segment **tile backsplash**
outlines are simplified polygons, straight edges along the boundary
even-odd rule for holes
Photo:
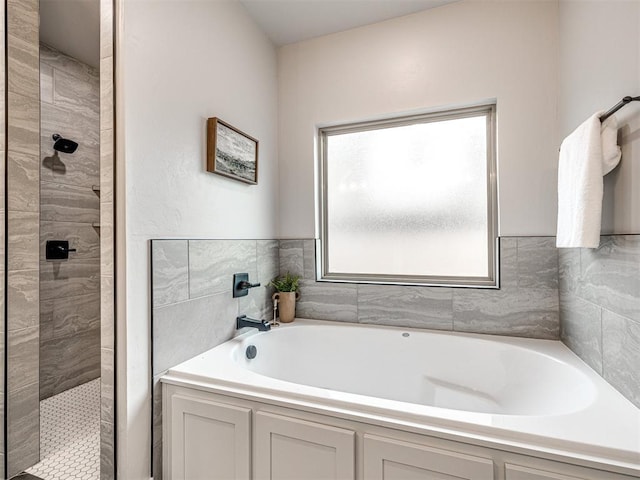
[[[551,339],[559,339],[562,329],[562,340],[590,365],[636,404],[639,388],[640,325],[637,320],[640,309],[640,237],[607,237],[598,251],[556,250],[554,237],[502,237],[500,241],[501,289],[482,289],[355,284],[316,282],[315,239],[273,240],[152,240],[152,261],[154,424],[154,478],[159,479],[161,460],[161,396],[158,380],[167,369],[231,338],[235,332],[235,316],[243,313],[268,319],[272,314],[271,289],[264,286],[275,276],[288,272],[301,276],[297,317],[304,318]],[[263,286],[250,290],[250,296],[238,299],[231,298],[232,275],[237,272],[249,272],[251,282],[260,282]]]
[[[559,259],[559,285],[562,341],[596,371],[631,401],[640,408],[640,235],[601,236],[600,248],[596,249],[561,249]]]
[[[301,275],[301,297],[297,306],[297,316],[305,318],[434,329],[552,339],[559,338],[558,259],[553,237],[502,237],[500,250],[501,272],[501,289],[482,289],[331,283],[315,281],[315,240],[280,240],[280,271]]]

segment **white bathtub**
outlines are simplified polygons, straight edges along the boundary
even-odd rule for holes
[[[264,333],[250,331],[171,369],[163,379],[165,383],[193,387],[239,397],[263,400],[361,420],[412,426],[445,437],[522,451],[530,450],[623,468],[627,472],[640,473],[640,411],[588,367],[560,342],[495,336],[449,333],[401,328],[366,326],[296,319],[293,324],[280,326]],[[256,348],[256,357],[248,360],[246,352],[249,345]]]

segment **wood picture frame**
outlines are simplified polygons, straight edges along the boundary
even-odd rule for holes
[[[216,117],[207,119],[207,171],[249,184],[256,185],[258,181],[258,151],[259,141],[247,134]]]

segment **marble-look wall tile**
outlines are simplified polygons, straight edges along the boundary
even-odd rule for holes
[[[113,56],[113,1],[100,1],[100,59],[102,59]]]
[[[452,290],[439,288],[379,285],[357,285],[357,306],[358,322],[364,323],[445,330],[453,330]]]
[[[640,236],[627,235],[603,236],[599,249],[581,249],[581,272],[579,296],[601,306],[610,311],[626,317],[640,320],[640,255]]]
[[[53,66],[42,63],[40,65],[40,96],[41,104],[53,104]]]
[[[279,244],[278,240],[257,240],[257,260],[258,280],[263,286],[267,286],[269,282],[278,276],[280,271],[279,264]]]
[[[104,81],[100,85],[100,125],[104,128],[113,128],[114,123],[113,118],[113,83]],[[113,78],[113,58],[110,57],[100,59],[100,73],[102,79]]]
[[[101,422],[100,427],[100,480],[115,480],[115,432],[113,424],[108,422]]]
[[[64,71],[69,74],[77,78],[79,82],[88,82],[95,78],[98,74],[96,69],[67,55],[48,45],[40,43],[39,46],[40,62],[54,67]]]
[[[100,310],[101,338],[101,348],[115,349],[114,335],[115,331],[114,312],[115,308],[114,297],[114,284],[113,277],[109,276],[101,276],[101,282],[100,295],[101,299]]]
[[[8,240],[8,248],[11,253],[8,259],[7,270],[21,270],[38,269],[38,256],[33,254],[38,250],[38,228],[39,214],[36,212],[30,212],[8,211],[8,220],[12,228]]]
[[[40,225],[40,262],[46,262],[45,248],[47,240],[69,240],[69,248],[75,248],[77,251],[70,254],[71,258],[77,260],[92,259],[96,259],[100,258],[100,233],[95,227],[87,223],[58,222],[42,221]],[[35,236],[37,240],[37,232]]]
[[[303,240],[280,240],[280,250],[279,254],[280,266],[280,276],[288,273],[302,277],[304,276],[304,269]]]
[[[555,237],[517,237],[517,254],[518,288],[543,288],[558,289],[558,254],[555,245]]]
[[[40,212],[42,221],[89,223],[98,223],[100,220],[100,210],[99,199],[90,187],[81,187],[49,182],[42,182],[40,187],[41,195],[41,208]]]
[[[14,151],[10,151],[7,156],[7,178],[9,195],[7,200],[8,206],[8,211],[13,211],[32,212],[37,213],[39,208],[40,194],[38,179],[37,154],[27,154]]]
[[[38,306],[39,298],[39,272],[36,268],[35,270],[29,270],[9,271],[6,273],[8,282],[7,295],[7,300],[9,307],[10,321],[8,325],[8,331],[11,332],[31,327],[37,327],[39,323],[39,310]]]
[[[455,331],[504,335],[551,339],[557,339],[559,335],[559,306],[557,290],[547,289],[515,289],[487,290],[455,289],[453,293],[453,325]]]
[[[153,375],[159,373],[215,346],[231,338],[235,332],[235,320],[238,313],[238,302],[226,292],[221,294],[207,296],[153,309],[152,331],[153,353]]]
[[[154,308],[173,303],[189,300],[189,263],[188,240],[152,240],[151,245],[152,265],[152,294]]]
[[[101,130],[100,135],[100,196],[101,202],[113,202],[113,139],[113,129],[109,129],[107,130]]]
[[[75,77],[60,69],[54,68],[54,86],[53,97],[55,105],[67,108],[75,112],[79,112],[87,116],[92,116],[99,117],[100,104],[99,93],[99,79],[97,74],[84,81],[80,81]],[[99,128],[99,123],[95,122],[96,128]]]
[[[80,332],[73,336],[68,336],[57,338],[42,342],[40,369],[40,398],[44,399],[78,385],[100,377],[100,328],[96,329]]]
[[[226,293],[231,294],[234,273],[248,273],[250,282],[255,283],[257,276],[257,264],[256,255],[257,245],[256,240],[189,240],[189,284],[190,298]]]
[[[595,371],[602,375],[602,335],[601,308],[576,296],[560,294],[561,340]]]
[[[8,444],[9,456],[12,460],[9,469],[9,475],[12,476],[21,472],[39,461],[39,417],[40,411],[39,407],[38,382],[13,391],[9,392],[7,410],[7,435],[10,440]]]
[[[601,236],[600,248],[594,249],[561,249],[559,259],[559,277],[562,341],[611,384],[636,405],[640,407],[640,382],[638,372],[640,344],[640,273],[640,236],[634,235]]]
[[[76,152],[79,153],[88,148],[99,149],[100,135],[100,131],[96,123],[96,118],[55,105],[45,105],[46,112],[53,112],[50,114],[44,115],[41,120],[41,130],[48,140],[44,147],[49,149],[52,145],[51,133],[60,133],[63,137],[72,139],[78,142],[79,146]],[[63,131],[59,131],[61,126],[65,127]],[[72,167],[70,163],[65,162],[68,167]],[[60,154],[61,160],[65,158]]]
[[[640,409],[640,323],[618,315],[603,309],[602,313],[603,361],[603,377]]]
[[[37,384],[39,379],[38,375],[39,355],[39,327],[35,326],[11,332],[7,340],[8,344],[7,359],[8,387],[9,391],[17,391],[25,388],[29,385]],[[11,319],[11,313],[9,310],[9,315]]]
[[[8,97],[7,111],[8,119],[7,126],[8,130],[7,149],[9,153],[16,152],[34,156],[37,157],[39,153],[39,146],[40,130],[39,126],[40,118],[40,106],[38,96],[32,98],[9,92]],[[28,165],[34,170],[39,171],[37,161],[34,166]]]
[[[79,295],[71,298],[63,297],[44,300],[41,303],[40,334],[41,340],[46,340],[56,338],[74,336],[81,332],[98,329],[100,328],[100,300],[98,291],[90,294]],[[44,312],[46,312],[46,317],[42,317]]]
[[[115,375],[114,364],[115,358],[113,349],[101,348],[101,373],[100,377],[101,393],[101,421],[111,423],[111,424],[115,423],[114,409],[115,403]]]
[[[303,318],[352,322],[358,322],[357,301],[357,286],[353,284],[320,282],[300,280],[300,298],[297,303],[296,312],[296,316]]]
[[[69,298],[90,293],[98,293],[100,282],[100,259],[77,259],[71,258],[67,260],[40,262],[40,299],[47,300],[59,297]]]
[[[100,225],[98,229],[100,233],[100,240],[101,260],[100,265],[101,275],[113,276],[114,272],[113,258],[114,258],[114,240],[113,202],[100,202]]]
[[[303,240],[303,278],[307,280],[316,280],[316,241],[312,239]]]

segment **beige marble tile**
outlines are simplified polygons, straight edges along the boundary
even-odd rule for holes
[[[41,262],[40,267],[40,293],[41,299],[65,298],[92,293],[98,293],[100,286],[100,274],[99,259],[74,259],[72,258],[68,260]]]
[[[64,107],[74,112],[79,112],[88,118],[96,118],[96,124],[99,129],[99,123],[98,118],[100,113],[99,82],[99,76],[97,75],[82,81],[62,70],[58,68],[54,68],[54,87],[53,96],[55,106]]]
[[[39,326],[39,271],[37,270],[27,270],[11,271],[7,272],[7,280],[8,286],[7,290],[8,312],[8,331],[11,332],[24,329],[29,327],[33,328]]]
[[[8,86],[8,91],[31,98],[38,99],[40,92],[39,77],[38,47],[29,40],[16,35],[8,34],[7,39]]]
[[[33,384],[38,384],[39,346],[39,326],[35,326],[15,331],[8,336],[7,369],[8,376],[7,380],[9,391],[19,390]],[[9,321],[11,321],[11,312],[9,312]]]
[[[101,129],[106,129],[113,128],[114,123],[113,110],[113,86],[112,82],[113,72],[113,57],[101,58],[100,65],[101,79],[100,88],[101,92],[100,97],[100,119]]]
[[[67,160],[71,160],[86,149],[91,148],[93,152],[99,148],[100,136],[100,128],[95,116],[88,116],[81,112],[55,105],[44,105],[42,120],[40,124],[42,135],[48,137],[49,141],[43,146],[51,148],[48,152],[52,152],[53,142],[51,138],[53,133],[58,133],[64,137],[75,141],[79,143],[78,150],[73,154],[64,154],[60,154],[61,158],[64,155]],[[65,162],[68,168],[72,165],[69,163]]]
[[[113,204],[109,202],[102,202],[100,205],[100,226],[99,231],[100,235],[101,257],[101,273],[104,275],[113,275],[114,269],[113,261],[114,243],[113,212]]]
[[[89,223],[100,222],[100,204],[99,199],[90,187],[82,187],[46,182],[41,182],[40,190],[41,192],[40,209],[42,221]]]
[[[94,68],[86,64],[64,54],[52,47],[44,44],[40,44],[40,62],[47,64],[64,71],[69,74],[73,75],[81,81],[87,82],[99,75],[99,72]]]
[[[40,98],[42,103],[53,104],[53,67],[44,63],[40,63]]]
[[[9,153],[16,152],[31,155],[38,157],[39,153],[40,123],[40,103],[38,97],[33,98],[9,92],[7,106],[9,143],[7,147]],[[36,166],[40,165],[36,162]]]
[[[101,421],[111,423],[115,423],[114,410],[115,401],[114,388],[115,381],[114,372],[114,350],[102,348],[101,351]]]
[[[101,327],[101,347],[106,348],[113,349],[115,345],[114,340],[114,284],[113,277],[109,276],[101,276],[101,285],[100,289],[101,293],[101,305],[100,309]]]
[[[100,131],[100,186],[101,190],[100,193],[101,201],[106,202],[113,202],[113,163],[114,159],[113,152],[113,129],[108,129]]]
[[[9,271],[22,270],[37,270],[39,265],[39,244],[38,240],[39,222],[39,216],[38,212],[8,211],[8,249],[9,253],[8,258],[7,267]]]
[[[73,259],[93,259],[100,258],[100,239],[99,230],[87,223],[55,222],[49,222],[45,221],[40,223],[40,262],[46,261],[45,252],[47,240],[68,240],[70,248],[74,248],[78,251],[69,254]]]
[[[8,396],[7,416],[8,458],[8,471],[11,476],[21,472],[39,461],[39,449],[40,445],[39,430],[39,417],[40,411],[38,393],[39,386],[37,382],[11,392]]]
[[[99,377],[101,360],[100,349],[100,329],[93,329],[69,336],[52,339],[41,343],[40,382],[40,398],[43,399]]]
[[[109,0],[100,0],[100,59],[113,56],[113,2]]]
[[[115,443],[115,430],[113,424],[106,422],[101,422],[100,447],[100,480],[115,480],[115,451],[114,447]]]
[[[80,295],[68,298],[55,298],[47,301],[51,302],[51,319],[53,323],[52,339],[67,336],[72,336],[85,331],[99,329],[101,324],[100,319],[100,298],[98,293],[90,293],[85,295]]]
[[[500,261],[500,287],[503,288],[517,287],[518,281],[517,245],[517,237],[500,237],[500,245],[499,249]]]
[[[39,210],[40,204],[39,168],[37,155],[29,154],[13,151],[9,151],[7,158],[8,211],[12,211],[33,212],[37,214]]]

